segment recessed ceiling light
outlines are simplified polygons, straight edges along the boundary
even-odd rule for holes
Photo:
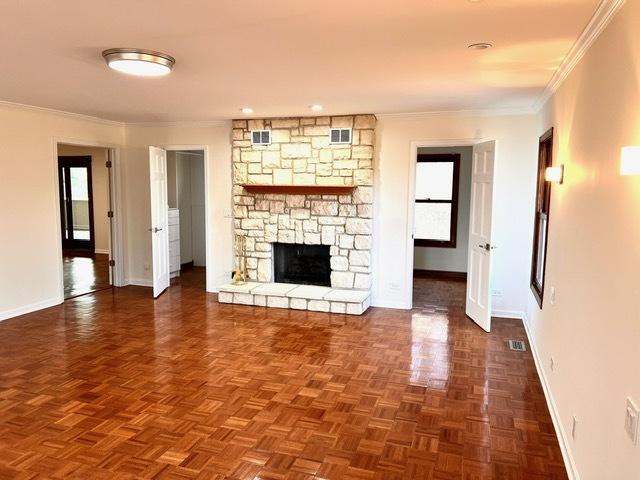
[[[149,50],[126,48],[116,48],[103,51],[102,55],[110,68],[126,74],[142,76],[161,76],[170,73],[175,63],[175,59],[166,54]]]
[[[315,105],[311,105],[310,108],[313,111],[321,111],[323,110],[323,106],[318,104],[313,104]]]
[[[477,50],[485,50],[493,47],[493,45],[489,43],[475,43],[473,44],[468,45],[469,50],[470,49]]]
[[[250,114],[254,113],[254,110],[252,108],[248,107],[244,107],[240,109],[243,114]]]

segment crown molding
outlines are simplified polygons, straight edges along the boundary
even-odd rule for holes
[[[531,115],[537,112],[531,107],[521,108],[502,108],[488,109],[466,110],[455,110],[433,111],[414,112],[394,113],[377,113],[374,115],[378,118],[415,118],[441,116],[481,116],[485,117],[494,116],[504,116],[527,115]]]
[[[554,93],[555,93],[609,23],[610,21],[621,8],[626,0],[602,0],[591,19],[566,56],[554,74],[544,90],[534,105],[534,110],[538,113]]]
[[[45,113],[76,120],[89,121],[95,123],[112,126],[118,126],[120,127],[125,126],[125,123],[89,115],[81,114],[37,106],[5,101],[0,100],[0,107],[10,108],[13,109],[38,113]]]
[[[105,125],[124,127],[159,128],[177,127],[190,128],[198,128],[230,126],[233,120],[229,119],[194,121],[159,121],[137,122],[122,122],[93,116],[31,105],[0,100],[0,107],[50,114],[78,120],[88,121]],[[414,118],[440,116],[497,116],[528,115],[535,114],[538,110],[531,108],[498,108],[494,109],[456,110],[388,113],[373,113],[378,118]],[[303,117],[264,117],[268,118],[305,118]],[[251,118],[243,118],[242,120],[255,119]],[[355,115],[365,115],[363,114],[351,114]]]
[[[104,125],[123,127],[190,127],[195,128],[199,127],[226,126],[231,124],[231,120],[190,121],[156,122],[123,122],[106,119],[90,115],[82,114],[32,105],[0,100],[0,107],[9,108],[17,110],[50,114],[76,120],[87,121]]]
[[[127,122],[123,125],[129,127],[160,128],[165,127],[173,127],[198,128],[209,127],[230,126],[232,121],[231,118],[227,120],[216,120],[194,121],[164,121],[152,122],[154,121],[146,122]]]

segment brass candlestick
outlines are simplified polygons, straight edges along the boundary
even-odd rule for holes
[[[236,264],[236,268],[234,272],[232,283],[238,285],[247,283],[246,251],[246,236],[242,235],[237,235],[235,239]]]

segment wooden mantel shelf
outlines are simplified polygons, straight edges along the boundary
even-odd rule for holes
[[[250,193],[302,194],[317,195],[325,194],[330,195],[344,195],[352,193],[357,186],[353,185],[280,185],[262,184],[243,184],[244,189]]]

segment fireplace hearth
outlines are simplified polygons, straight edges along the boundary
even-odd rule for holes
[[[308,285],[327,286],[331,286],[330,247],[327,245],[313,245],[278,243],[273,243],[274,261],[274,278],[276,283],[286,283]]]

